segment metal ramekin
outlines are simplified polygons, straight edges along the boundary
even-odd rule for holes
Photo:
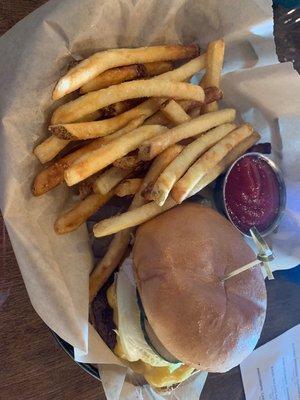
[[[229,174],[238,161],[245,157],[249,156],[253,156],[261,158],[267,162],[274,172],[278,180],[279,188],[280,201],[278,215],[270,226],[264,231],[260,232],[260,235],[264,237],[270,234],[277,228],[284,213],[286,206],[286,187],[283,176],[281,171],[275,162],[266,156],[260,153],[254,152],[249,152],[251,153],[246,153],[237,159],[231,166],[228,170],[224,178],[222,191],[223,203],[224,210],[227,217],[236,228],[244,235],[251,238],[251,234],[246,234],[239,229],[234,223],[231,218],[227,209],[226,203],[225,188]]]

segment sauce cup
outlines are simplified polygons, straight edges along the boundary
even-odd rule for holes
[[[241,165],[241,161],[246,157],[251,157],[254,161],[258,160],[258,164],[262,166],[264,162],[268,166],[265,170],[269,169],[273,171],[272,178],[275,177],[272,183],[277,182],[278,188],[278,194],[279,198],[275,213],[269,224],[263,229],[258,231],[263,238],[273,232],[278,226],[285,210],[286,202],[286,188],[282,173],[274,161],[260,153],[255,152],[251,152],[243,155],[236,160],[231,166],[223,179],[221,196],[222,194],[222,207],[226,215],[233,225],[244,235],[248,237],[252,237],[249,231],[242,230],[240,226],[234,221],[235,217],[233,212],[229,207],[230,200],[229,199],[229,180],[230,174],[234,173],[235,169],[238,168],[237,164]],[[264,185],[263,192],[265,189],[266,202],[269,200],[267,196],[267,185]],[[238,192],[239,188],[235,186],[234,191]],[[235,207],[240,207],[237,203]],[[228,197],[226,199],[226,192]],[[255,227],[259,229],[259,226]]]

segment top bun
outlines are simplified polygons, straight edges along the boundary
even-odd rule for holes
[[[186,203],[164,213],[139,227],[133,250],[133,260],[138,289],[147,318],[153,330],[165,348],[175,357],[184,363],[209,372],[224,372],[236,366],[252,352],[260,336],[266,314],[266,290],[263,276],[260,268],[248,270],[223,282],[222,278],[231,271],[254,260],[255,255],[238,231],[228,221],[213,209],[193,203]]]

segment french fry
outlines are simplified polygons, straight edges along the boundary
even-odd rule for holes
[[[129,244],[133,230],[132,228],[123,230],[117,233],[110,244],[107,252],[101,261],[97,265],[90,276],[89,287],[89,298],[91,303],[97,293],[120,263],[125,254]],[[178,153],[182,148],[183,146],[175,145],[165,151],[154,160],[147,174],[144,179],[140,190],[136,193],[132,202],[129,208],[129,211],[142,206],[146,202],[141,193],[151,182],[155,181],[163,170],[168,164]]]
[[[124,213],[101,221],[94,226],[94,234],[97,238],[118,232],[118,236],[125,228],[125,232],[134,227],[147,221],[177,205],[170,195],[162,207],[153,202],[142,205],[135,209],[130,210]],[[215,179],[223,172],[241,155],[258,140],[260,136],[256,133],[253,133],[244,139],[233,148],[216,166],[216,169],[211,170],[200,180],[197,183],[186,198],[188,198],[196,194]]]
[[[86,180],[81,182],[80,183],[78,186],[78,193],[81,200],[83,200],[89,195],[93,193],[93,184],[96,178],[97,177],[91,177]]]
[[[93,92],[88,93],[57,108],[53,113],[51,121],[52,124],[73,122],[81,117],[94,111],[110,105],[124,100],[146,97],[168,97],[195,100],[200,102],[204,102],[204,92],[201,87],[184,82],[179,82],[163,80],[160,82],[154,78],[147,80],[139,80],[126,82]]]
[[[205,68],[205,66],[206,54],[202,54],[201,56],[195,58],[175,69],[171,71],[166,72],[153,78],[150,79],[155,80],[160,80],[181,81],[185,81],[189,79],[196,73],[197,73]]]
[[[145,47],[133,49],[116,49],[99,52],[84,60],[68,71],[66,75],[59,80],[54,89],[52,96],[54,101],[69,93],[73,92],[105,71],[112,68],[139,63],[144,63],[160,61],[173,61],[181,59],[186,59],[196,57],[199,53],[199,49],[197,45],[182,46],[180,45],[175,45],[171,46],[163,46]]]
[[[33,152],[39,160],[43,164],[50,161],[62,150],[68,145],[69,141],[67,140],[62,140],[65,138],[59,138],[52,135],[43,141],[43,142],[36,146]],[[83,123],[93,121],[101,117],[101,114],[99,110],[97,110],[81,118],[79,122]]]
[[[218,164],[219,164],[226,155],[237,145],[253,133],[253,129],[249,124],[245,124],[231,132],[212,147],[203,155],[189,168],[185,174],[174,186],[171,193],[172,197],[177,203],[181,203],[188,195],[201,178],[203,177]],[[210,113],[204,115],[212,115]]]
[[[185,111],[182,106],[172,99],[165,104],[161,107],[161,111],[169,120],[174,126],[179,125],[191,119],[190,118],[190,117]]]
[[[116,186],[125,178],[129,176],[132,172],[132,170],[128,169],[127,170],[118,168],[116,167],[111,167],[100,175],[95,181],[93,185],[93,191],[100,194],[105,195],[109,192]]]
[[[120,197],[131,196],[129,195],[134,195],[138,192],[141,187],[143,180],[144,179],[138,178],[133,178],[131,179],[127,179],[122,182],[117,186],[115,190],[115,194]]]
[[[79,202],[69,211],[65,213],[56,220],[54,226],[55,232],[58,234],[64,234],[69,233],[77,229],[81,225],[102,206],[113,196],[113,191],[103,196],[99,194],[92,194],[87,197],[83,200]]]
[[[56,136],[62,139],[70,141],[85,140],[107,136],[119,130],[119,135],[121,135],[142,125],[147,115],[144,115],[140,112],[141,108],[137,113],[129,111],[110,119],[98,121],[94,121],[89,123],[84,123],[60,125],[54,125],[49,127],[49,130]],[[149,113],[150,111],[151,104],[149,104]],[[121,128],[123,133],[120,133]],[[137,117],[134,116],[136,113]]]
[[[119,67],[107,70],[98,76],[81,87],[80,92],[82,94],[101,89],[130,80],[152,77],[163,73],[172,70],[174,67],[172,62],[166,61],[157,62],[142,64],[137,64]]]
[[[128,155],[130,156],[125,156],[121,158],[114,161],[113,164],[115,167],[127,170],[128,169],[133,169],[137,167],[141,164],[141,161],[139,160],[137,155]]]
[[[163,114],[161,110],[159,110],[146,120],[144,124],[158,124],[166,126],[171,128],[170,120]],[[223,94],[221,90],[215,87],[209,87],[204,90],[205,94],[205,104],[218,100],[222,98]],[[195,110],[201,110],[201,103],[196,101],[188,100],[180,100],[176,102],[181,106],[184,111],[192,117],[191,113]]]
[[[206,71],[204,81],[201,86],[205,88],[211,86],[221,87],[220,86],[221,72],[222,70],[224,58],[225,44],[224,40],[222,39],[209,43],[207,50],[206,57]],[[218,106],[217,102],[213,102],[203,106],[203,112],[210,112],[218,110]]]
[[[197,135],[217,126],[234,120],[236,113],[234,109],[224,109],[216,112],[203,115],[171,129],[166,133],[156,136],[156,137],[146,141],[139,146],[139,158],[145,161],[153,159],[158,154],[171,145],[180,141]]]
[[[63,157],[37,174],[33,184],[32,192],[34,196],[39,196],[44,194],[51,190],[57,186],[64,181],[64,172],[72,163],[83,155],[91,151],[101,147],[103,143],[102,139],[100,138],[73,152]]]
[[[163,132],[167,128],[157,125],[150,125],[146,126],[143,126],[132,131],[112,141],[103,147],[84,155],[67,169],[64,174],[65,180],[68,186],[71,186],[83,180],[104,168],[118,159],[135,150],[141,143],[150,138]]]
[[[100,116],[98,119],[105,119],[112,118],[125,112],[135,107],[143,101],[140,99],[131,99],[129,100],[121,101],[116,103],[100,109],[98,112]]]
[[[89,279],[89,301],[91,304],[98,292],[121,262],[125,255],[129,245],[132,233],[132,229],[127,229],[117,233],[113,238],[104,257],[100,260],[92,272]]]
[[[210,171],[203,177],[201,178],[189,194],[188,198],[202,190],[208,185],[212,182],[228,168],[236,159],[242,155],[253,145],[260,139],[260,135],[256,132],[253,132],[250,136],[243,140],[229,152],[227,156]]]
[[[34,155],[38,158],[41,163],[43,164],[50,161],[61,151],[68,145],[69,141],[67,140],[62,139],[53,135],[52,135],[46,139],[41,143],[35,147],[33,151]]]
[[[95,237],[101,237],[116,233],[122,230],[136,226],[141,224],[147,221],[157,215],[175,206],[176,202],[172,198],[168,198],[162,207],[153,202],[148,203],[138,208],[128,211],[116,216],[106,219],[102,220],[94,226],[93,231]]]
[[[190,144],[186,146],[183,150],[168,166],[162,173],[157,180],[152,190],[152,198],[158,205],[162,206],[168,197],[170,192],[174,185],[194,162],[208,149],[235,129],[236,125],[232,123],[228,123],[219,126],[202,135]]]

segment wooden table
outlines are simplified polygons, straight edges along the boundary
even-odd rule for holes
[[[49,330],[36,314],[31,305],[1,217],[0,224],[0,361],[0,398],[12,400],[29,400],[33,399],[54,400],[83,400],[105,399],[101,385],[94,379],[81,370],[58,346]],[[280,278],[273,282],[268,282],[268,316],[260,343],[267,341],[300,322],[300,311],[299,292],[300,272],[298,270],[280,274]],[[210,374],[200,400],[243,400],[244,396],[239,369],[236,368],[224,375]],[[0,35],[12,27],[16,22],[45,2],[44,0],[0,0]]]

